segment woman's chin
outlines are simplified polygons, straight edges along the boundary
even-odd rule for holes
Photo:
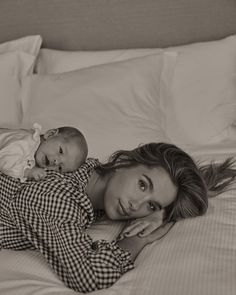
[[[118,212],[112,208],[107,209],[105,210],[106,212],[107,217],[112,220],[120,220],[122,219],[122,215],[121,217]]]

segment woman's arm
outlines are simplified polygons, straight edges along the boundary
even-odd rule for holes
[[[147,236],[143,237],[138,236],[138,235],[130,237],[126,237],[121,240],[120,239],[117,243],[119,247],[131,253],[131,260],[134,261],[138,255],[142,250],[145,246],[151,243],[160,239],[167,234],[174,224],[174,222],[170,222],[172,223],[167,223],[157,229],[153,232]]]
[[[54,177],[55,172],[50,171],[45,180],[38,182],[26,183],[24,187],[11,204],[10,212],[16,226],[35,248],[39,250],[63,282],[69,287],[80,292],[90,292],[99,289],[104,289],[109,287],[113,284],[126,272],[134,267],[130,257],[130,253],[120,248],[115,241],[110,242],[103,240],[93,241],[91,237],[86,233],[86,227],[93,217],[93,212],[91,204],[88,198],[66,182],[62,174]]]

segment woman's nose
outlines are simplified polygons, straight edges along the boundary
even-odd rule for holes
[[[129,201],[130,209],[134,211],[137,211],[140,207],[142,203],[142,200],[131,200],[133,201]]]

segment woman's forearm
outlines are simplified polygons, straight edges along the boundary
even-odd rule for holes
[[[131,254],[131,260],[134,261],[138,255],[142,250],[148,243],[147,239],[144,237],[142,237],[142,238],[136,235],[131,237],[126,237],[121,240],[120,239],[117,243],[119,247],[125,250],[128,250]]]

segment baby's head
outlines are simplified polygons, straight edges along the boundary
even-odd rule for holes
[[[43,168],[47,167],[53,170],[61,172],[70,172],[74,171],[79,168],[86,159],[88,153],[88,149],[86,141],[82,133],[77,129],[73,127],[60,127],[60,128],[48,130],[45,134],[41,135],[41,142],[35,154],[36,165]]]

